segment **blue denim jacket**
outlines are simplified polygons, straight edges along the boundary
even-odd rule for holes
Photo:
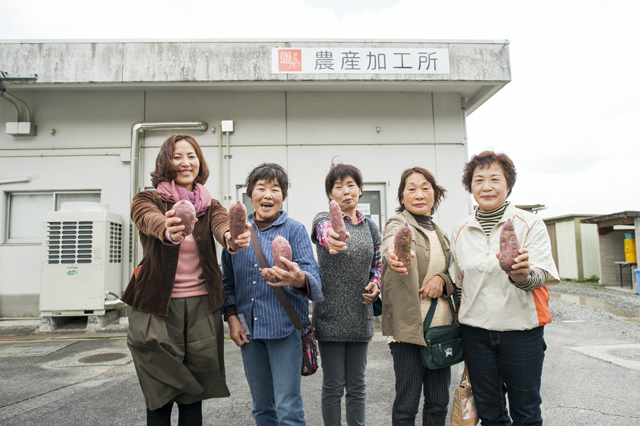
[[[223,280],[225,291],[225,302],[223,308],[235,305],[237,314],[243,314],[250,331],[249,339],[279,339],[290,335],[295,329],[289,317],[271,287],[260,273],[260,266],[252,246],[235,254],[231,254],[225,250],[222,255]],[[283,210],[280,217],[270,226],[262,231],[258,230],[251,215],[248,219],[254,226],[264,255],[269,265],[273,265],[272,242],[278,234],[288,240],[292,248],[292,258],[309,279],[310,297],[302,297],[293,287],[282,287],[305,327],[310,324],[308,301],[320,302],[324,300],[321,287],[321,279],[322,273],[313,255],[311,242],[304,225],[290,218]]]

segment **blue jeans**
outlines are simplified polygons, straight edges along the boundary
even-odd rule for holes
[[[295,330],[291,335],[281,339],[253,339],[247,344],[241,345],[241,351],[245,373],[253,401],[253,414],[257,426],[294,425],[306,425],[301,394],[302,345],[299,331]]]
[[[540,394],[542,370],[546,347],[543,327],[538,327],[531,330],[498,332],[462,325],[463,346],[470,379],[479,416],[483,426],[528,425],[542,425],[541,411],[540,406],[542,401]],[[509,410],[507,410],[505,395],[509,398]]]
[[[367,362],[368,342],[344,342],[318,341],[323,374],[322,395],[322,415],[325,426],[341,426],[341,400],[346,388],[346,420],[348,426],[365,426],[366,396],[365,371]]]

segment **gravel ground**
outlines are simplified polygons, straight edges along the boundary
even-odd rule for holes
[[[640,344],[640,295],[614,290],[599,285],[571,282],[563,282],[557,285],[548,287],[551,296],[549,305],[553,322],[560,323],[584,323],[591,325],[601,344],[629,343],[630,340]],[[585,340],[573,342],[575,336],[567,335],[566,338],[574,344],[587,344]]]

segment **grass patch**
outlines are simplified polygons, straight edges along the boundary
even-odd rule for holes
[[[599,283],[600,277],[596,275],[589,276],[591,277],[580,279],[573,279],[569,281],[571,282],[589,285],[595,287],[603,288],[605,286]]]

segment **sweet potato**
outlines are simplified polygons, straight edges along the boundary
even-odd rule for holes
[[[274,263],[274,265],[286,271],[290,270],[288,268],[280,259],[281,256],[285,258],[290,261],[292,260],[292,251],[291,247],[289,243],[285,238],[280,236],[276,236],[272,243],[272,247]]]
[[[517,238],[512,221],[509,218],[504,225],[500,234],[500,245],[499,262],[501,269],[508,273],[512,271],[512,268],[515,262],[515,258],[519,256],[520,245]]]
[[[411,229],[409,225],[405,223],[399,229],[396,233],[394,241],[394,250],[399,260],[403,263],[403,267],[410,269],[412,265],[411,254],[411,249],[412,233]]]
[[[346,242],[346,236],[347,232],[341,209],[336,201],[332,200],[329,205],[329,209],[331,220],[331,224],[334,231],[339,234],[338,240],[342,242]]]
[[[175,216],[181,219],[180,225],[184,225],[185,227],[182,231],[183,238],[190,235],[193,231],[196,221],[196,211],[194,205],[190,201],[186,200],[181,200],[174,204],[173,209],[175,212]]]
[[[247,213],[246,208],[242,202],[238,201],[230,207],[229,212],[229,227],[231,238],[229,244],[231,249],[237,250],[240,248],[235,244],[235,240],[239,237],[238,236],[246,231],[246,225]]]
[[[274,266],[276,266],[288,272],[288,268],[280,259],[281,256],[285,258],[290,261],[292,260],[292,251],[291,247],[289,243],[285,238],[280,236],[276,236],[272,243],[272,250],[274,262]],[[279,280],[278,278],[267,271],[261,269],[261,275],[268,281],[276,284]]]

